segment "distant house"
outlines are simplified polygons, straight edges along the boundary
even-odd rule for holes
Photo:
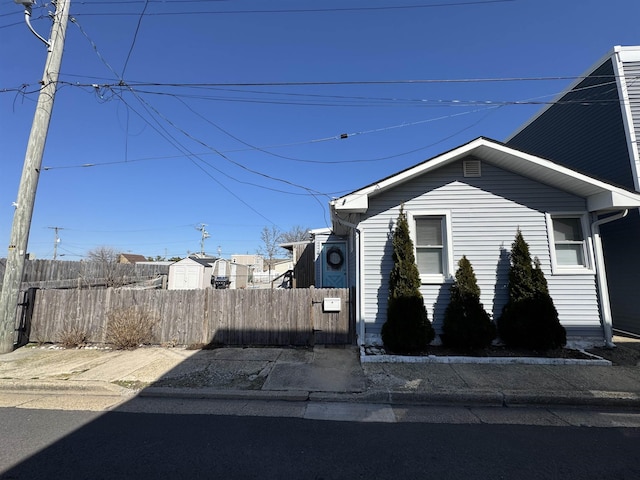
[[[640,191],[640,148],[638,144],[640,137],[640,46],[621,47],[617,46],[582,75],[566,90],[525,124],[509,138],[506,145],[549,158],[561,164],[636,191]],[[611,308],[614,328],[640,335],[640,213],[634,208],[620,221],[601,226],[605,261],[609,280]]]
[[[124,253],[120,253],[118,257],[117,263],[124,264],[134,264],[142,262],[146,262],[148,261],[146,257],[142,255]]]
[[[255,271],[262,272],[264,269],[264,259],[261,255],[253,254],[233,254],[231,257],[231,261],[238,264],[245,265],[249,267],[251,271]]]
[[[191,256],[174,263],[169,266],[168,289],[172,290],[213,288],[224,289],[228,288],[233,289],[239,289],[247,287],[249,280],[249,268],[245,265],[238,264],[226,259],[210,258],[200,258]]]
[[[449,288],[459,260],[464,254],[471,261],[477,277],[485,308],[496,320],[507,300],[507,292],[510,249],[519,228],[530,247],[531,255],[539,258],[561,321],[571,339],[582,338],[596,343],[611,342],[611,313],[609,309],[607,283],[599,234],[600,225],[619,218],[606,216],[628,208],[640,208],[640,194],[590,177],[545,159],[523,152],[486,138],[478,138],[466,144],[331,201],[332,231],[326,233],[326,241],[319,244],[330,268],[347,265],[347,286],[355,287],[356,318],[359,344],[379,344],[381,328],[386,320],[389,274],[393,264],[391,238],[401,206],[407,215],[422,283],[421,289],[428,312],[436,331],[440,331],[444,312],[449,300]],[[322,273],[331,276],[334,270]]]

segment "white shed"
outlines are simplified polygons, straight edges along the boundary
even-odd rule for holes
[[[184,290],[209,288],[212,286],[211,282],[213,271],[213,266],[215,259],[187,257],[169,266],[168,290]]]

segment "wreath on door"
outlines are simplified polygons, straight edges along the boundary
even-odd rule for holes
[[[344,261],[344,256],[340,248],[335,246],[328,249],[326,253],[326,261],[329,266],[334,269],[339,269],[343,265]]]

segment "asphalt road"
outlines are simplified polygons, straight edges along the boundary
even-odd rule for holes
[[[448,479],[634,479],[640,478],[640,427],[590,427],[559,425],[530,425],[496,423],[360,422],[311,420],[306,418],[199,414],[144,413],[117,411],[108,413],[8,408],[0,410],[0,479],[155,479],[159,478],[222,479]],[[509,415],[531,415],[530,411],[512,411]],[[417,421],[419,414],[405,414]],[[590,413],[582,411],[578,415],[589,417]]]

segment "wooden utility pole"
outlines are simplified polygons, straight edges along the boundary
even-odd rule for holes
[[[54,244],[53,256],[53,260],[57,260],[57,253],[58,245],[60,241],[60,239],[58,235],[58,232],[64,228],[60,227],[49,227],[47,228],[52,229],[55,231]]]
[[[27,147],[14,215],[0,300],[0,353],[10,353],[14,347],[17,311],[26,256],[28,240],[42,159],[50,121],[61,63],[71,0],[58,0],[56,6],[48,49],[43,78]],[[17,2],[25,6],[29,15],[32,1]]]

